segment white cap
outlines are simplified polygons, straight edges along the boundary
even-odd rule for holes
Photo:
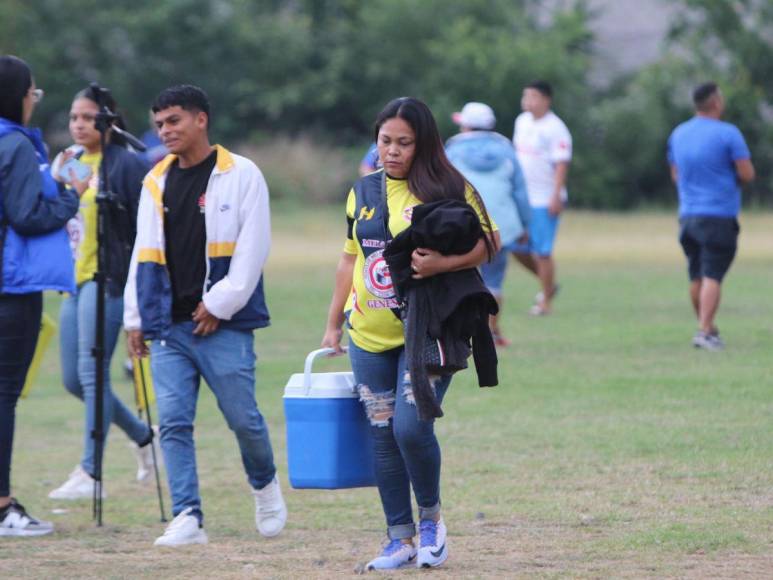
[[[469,102],[463,107],[461,112],[456,112],[452,114],[452,119],[454,123],[460,126],[473,129],[480,129],[489,130],[494,128],[496,120],[493,110],[488,105],[478,102]]]

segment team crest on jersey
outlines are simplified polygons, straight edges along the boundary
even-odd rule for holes
[[[370,254],[365,261],[363,276],[368,291],[375,296],[379,298],[390,298],[394,296],[391,276],[386,261],[383,256],[383,249]]]
[[[403,218],[406,222],[411,223],[412,221],[412,217],[413,211],[415,206],[409,206],[404,209],[402,213]]]

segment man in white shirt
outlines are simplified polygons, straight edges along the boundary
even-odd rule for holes
[[[535,81],[524,88],[521,103],[524,112],[517,117],[514,128],[513,141],[525,179],[532,213],[530,225],[530,243],[528,248],[514,248],[515,257],[527,267],[536,264],[536,272],[542,287],[530,312],[534,315],[550,314],[552,300],[558,288],[555,282],[555,266],[552,253],[560,215],[567,200],[566,180],[572,155],[572,139],[567,127],[560,118],[551,111],[552,89],[546,81]]]

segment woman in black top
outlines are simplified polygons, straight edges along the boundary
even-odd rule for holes
[[[112,391],[110,377],[110,363],[122,325],[123,292],[136,231],[136,217],[139,197],[147,166],[141,158],[129,149],[124,139],[110,129],[107,134],[107,146],[103,149],[95,122],[101,103],[114,112],[118,109],[109,91],[102,90],[98,95],[90,86],[76,94],[72,103],[69,116],[69,130],[75,144],[58,156],[53,165],[57,178],[68,181],[68,187],[77,191],[80,198],[80,211],[67,225],[74,254],[77,291],[66,296],[62,303],[60,314],[60,352],[63,382],[66,390],[84,402],[84,416],[83,451],[81,460],[63,484],[49,493],[50,499],[69,500],[89,498],[93,496],[95,465],[97,461],[95,439],[92,434],[96,426],[96,359],[91,354],[96,342],[97,283],[94,278],[97,268],[97,195],[102,177],[101,166],[107,166],[109,187],[116,199],[107,206],[104,243],[107,247],[104,341],[105,341],[102,451],[111,423],[115,423],[131,439],[138,464],[137,481],[147,481],[152,473],[151,430]],[[90,175],[81,178],[73,171],[63,176],[58,168],[70,158],[75,158],[90,169]],[[115,123],[122,127],[124,122],[119,118]]]

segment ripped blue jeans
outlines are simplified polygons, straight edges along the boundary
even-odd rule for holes
[[[434,430],[434,421],[419,421],[406,366],[404,347],[380,353],[374,353],[361,349],[350,341],[349,354],[356,384],[368,418],[374,443],[375,469],[377,484],[388,527],[388,536],[392,539],[412,538],[416,533],[411,500],[411,486],[417,501],[419,519],[430,518],[440,510],[440,484],[441,452]],[[448,376],[432,380],[438,400],[442,401],[452,378]]]

